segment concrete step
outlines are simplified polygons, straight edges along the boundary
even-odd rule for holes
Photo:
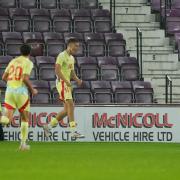
[[[127,23],[131,23],[138,22],[136,23],[140,22],[138,23],[147,22],[151,22],[155,21],[155,15],[153,14],[145,15],[141,14],[143,15],[139,14],[141,15],[126,14],[116,14],[116,25],[119,25],[124,22]]]
[[[131,0],[116,0],[116,6],[118,6],[122,4],[136,5],[139,4],[147,4],[147,0],[135,0],[137,1]],[[100,3],[104,4],[108,4],[109,2],[109,0],[99,0]]]
[[[149,22],[151,23],[147,22],[140,22],[142,23],[138,22],[130,22],[132,23],[126,22],[121,22],[117,24],[116,25],[117,29],[123,30],[121,29],[127,30],[131,30],[135,31],[137,26],[138,27],[140,28],[140,29],[145,31],[146,30],[156,30],[160,28],[160,23],[158,22]]]
[[[118,6],[116,6],[116,13],[117,15],[124,14],[137,14],[135,15],[140,14],[142,15],[151,14],[151,10],[150,6],[132,6],[126,5],[128,6],[122,5]]]
[[[170,69],[170,70],[172,69],[176,69],[176,63],[173,61],[167,61],[169,62],[165,61],[164,62],[162,61],[148,61],[144,60],[143,63],[143,70],[146,72],[152,69],[156,70],[156,69],[160,70],[159,69],[163,70]]]
[[[178,55],[176,54],[167,54],[169,55],[165,54],[157,55],[159,54],[155,55],[149,54],[145,55],[147,54],[143,54],[143,60],[152,61],[150,60],[157,61],[173,61],[177,63],[178,63]],[[133,57],[136,57],[136,51],[135,53],[131,53],[132,58]]]
[[[155,38],[143,38],[142,45],[144,47],[158,47],[169,46],[169,38],[157,38],[153,37]],[[132,37],[130,38],[126,38],[127,40],[127,48],[130,49],[128,45],[129,44],[132,46],[136,46],[137,42],[136,41],[136,37]]]
[[[160,38],[158,39],[162,38],[165,38],[165,31],[160,29],[156,30],[142,30],[141,29],[143,38]],[[136,37],[136,31],[132,30],[130,30],[118,29],[118,31],[116,32],[122,33],[125,37],[129,38],[133,38]]]

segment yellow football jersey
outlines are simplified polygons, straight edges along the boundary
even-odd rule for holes
[[[8,65],[5,71],[5,72],[9,74],[8,75],[7,86],[13,88],[18,88],[24,86],[25,86],[23,82],[23,75],[30,75],[31,72],[33,67],[33,63],[27,58],[23,56],[18,56],[20,57],[15,58],[12,60],[11,61]]]
[[[61,69],[62,73],[66,79],[66,80],[70,81],[71,77],[71,72],[74,68],[74,63],[75,61],[73,56],[68,54],[66,50],[64,51],[58,55],[56,62],[56,64],[57,64],[61,65]]]

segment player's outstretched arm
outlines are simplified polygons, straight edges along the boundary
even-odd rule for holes
[[[29,91],[31,92],[33,96],[37,94],[38,93],[37,89],[33,88],[31,81],[29,79],[29,75],[24,75],[23,80],[24,84],[28,87]]]
[[[60,79],[64,81],[67,85],[67,86],[71,86],[71,84],[64,76],[61,70],[61,65],[60,64],[56,64],[55,68],[55,72],[58,78],[59,81]]]

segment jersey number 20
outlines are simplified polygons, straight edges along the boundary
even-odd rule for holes
[[[15,80],[19,81],[21,79],[23,70],[21,66],[14,67],[13,65],[11,66],[10,66],[8,78],[8,80]]]

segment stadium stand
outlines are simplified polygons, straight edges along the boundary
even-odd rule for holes
[[[83,87],[78,87],[72,82],[74,88],[73,95],[76,103],[82,104],[97,103],[154,103],[154,93],[151,83],[145,82],[154,79],[144,73],[145,81],[140,78],[139,63],[136,58],[135,45],[136,41],[135,36],[135,28],[139,23],[138,14],[154,17],[150,11],[150,6],[147,6],[147,0],[141,0],[129,1],[121,0],[117,1],[116,26],[117,32],[115,32],[112,25],[113,21],[109,8],[109,1],[85,0],[54,0],[50,1],[46,0],[0,0],[0,23],[3,23],[0,27],[0,61],[1,65],[0,72],[1,75],[11,58],[19,55],[19,48],[22,43],[29,43],[32,47],[31,58],[34,64],[34,68],[31,77],[35,86],[40,92],[38,96],[31,99],[32,103],[37,104],[55,104],[59,103],[57,90],[55,88],[55,82],[54,65],[56,56],[64,49],[69,38],[76,37],[80,40],[80,48],[75,57],[76,61],[75,69],[79,77],[84,80]],[[157,22],[142,22],[142,24],[154,25],[149,29],[156,29],[159,34],[164,30],[158,30],[159,26]],[[147,57],[152,57],[153,53],[147,54],[150,52],[145,49]],[[179,45],[178,34],[176,34],[176,44]],[[153,61],[149,58],[144,58],[145,61]],[[145,21],[141,15],[140,20]],[[1,86],[3,92],[5,87]]]

